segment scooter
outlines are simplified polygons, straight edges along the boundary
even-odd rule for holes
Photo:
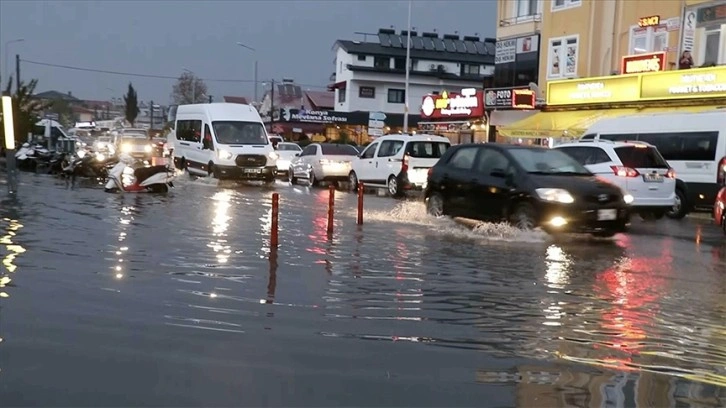
[[[169,187],[173,187],[173,183],[176,173],[174,169],[166,165],[132,167],[137,161],[127,154],[122,154],[119,158],[119,162],[109,171],[108,180],[105,186],[105,192],[126,192],[137,193],[142,192],[163,193],[168,192]]]

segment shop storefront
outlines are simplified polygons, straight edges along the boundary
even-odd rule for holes
[[[526,119],[536,113],[536,93],[528,87],[508,87],[504,88],[489,88],[484,90],[484,96],[485,108],[488,119],[488,141],[492,142],[507,143],[515,142],[523,144],[523,140],[508,138],[499,134],[498,127],[503,126]],[[527,141],[535,143],[539,141],[532,139]]]
[[[479,143],[487,141],[486,123],[484,111],[483,91],[472,88],[467,88],[458,93],[450,93],[432,94],[424,96],[421,107],[421,122],[418,123],[419,131],[423,133],[438,135],[449,138],[453,144],[470,143]]]
[[[527,118],[498,128],[499,135],[515,138],[538,138],[569,139],[581,137],[587,129],[598,120],[606,117],[674,111],[700,112],[722,108],[726,109],[726,66],[672,71],[653,72],[573,80],[552,81],[548,83],[546,99],[546,104],[541,111]]]

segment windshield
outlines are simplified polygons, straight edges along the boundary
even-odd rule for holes
[[[125,144],[148,144],[149,142],[146,138],[136,137],[125,137],[121,139],[121,142]]]
[[[344,155],[357,156],[359,153],[353,146],[345,144],[322,144],[321,146],[323,155]]]
[[[526,172],[537,174],[567,174],[590,175],[592,174],[583,166],[568,155],[559,150],[554,149],[523,149],[517,148],[509,150],[510,153],[519,164]]]
[[[656,149],[652,147],[644,147],[628,146],[615,148],[615,152],[622,162],[624,166],[636,169],[639,168],[654,168],[665,169],[669,168],[667,163]]]
[[[238,145],[246,145],[250,144],[259,145],[265,145],[269,144],[267,136],[261,123],[255,122],[229,121],[214,121],[213,126],[217,142],[221,144]]]
[[[424,158],[437,159],[441,158],[450,145],[449,143],[441,142],[430,142],[412,142],[408,143],[407,152],[411,158]]]
[[[291,143],[280,143],[282,144],[278,144],[278,151],[300,151],[302,150],[299,145]]]

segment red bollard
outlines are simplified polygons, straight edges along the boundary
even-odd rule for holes
[[[357,224],[362,226],[363,222],[363,215],[364,193],[364,184],[361,182],[359,182],[358,189],[358,194],[357,211],[358,209],[357,218]]]
[[[329,200],[328,217],[327,234],[333,234],[334,214],[334,210],[335,190],[335,186],[331,184],[329,187]]]
[[[279,205],[279,193],[272,193],[272,202],[271,225],[271,231],[270,246],[276,248],[278,245],[278,227]]]

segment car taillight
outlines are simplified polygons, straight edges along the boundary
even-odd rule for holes
[[[676,174],[674,170],[673,169],[669,169],[666,173],[665,177],[666,176],[668,178],[674,179],[676,178]]]
[[[433,170],[433,166],[431,169],[430,167],[427,173],[428,177],[430,178],[432,176]]]
[[[720,161],[717,170],[717,180],[718,184],[722,185],[726,179],[726,157],[723,157]]]
[[[620,166],[611,166],[611,168],[614,172],[615,175],[621,177],[626,177],[630,178],[637,177],[639,176],[639,172],[636,170],[628,167]]]
[[[405,154],[403,159],[402,162],[401,172],[403,173],[407,172],[409,165],[409,155],[407,154]]]

